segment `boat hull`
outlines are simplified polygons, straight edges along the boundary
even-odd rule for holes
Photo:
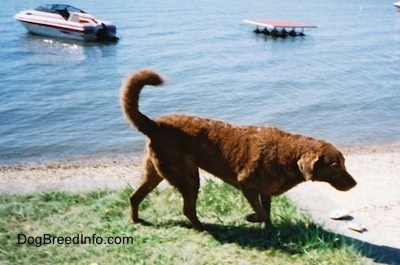
[[[96,30],[95,29],[77,30],[66,28],[55,27],[44,25],[42,25],[30,22],[20,21],[23,26],[31,33],[44,36],[51,37],[60,38],[64,38],[82,41],[88,41],[92,42],[99,41],[115,41],[118,39],[115,35],[115,31],[112,29],[104,29],[100,28]]]

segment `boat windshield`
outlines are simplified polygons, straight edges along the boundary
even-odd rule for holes
[[[35,10],[39,11],[52,13],[69,12],[76,12],[85,13],[84,11],[80,10],[81,9],[69,5],[63,4],[45,4],[47,5],[42,5],[36,8]]]

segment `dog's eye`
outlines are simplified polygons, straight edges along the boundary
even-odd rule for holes
[[[340,167],[339,163],[335,162],[334,161],[331,165],[331,167],[338,168]]]

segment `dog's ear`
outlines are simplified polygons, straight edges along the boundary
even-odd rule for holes
[[[315,163],[319,160],[319,155],[313,152],[310,152],[303,154],[297,162],[299,169],[306,181],[312,180],[313,178],[313,172]]]

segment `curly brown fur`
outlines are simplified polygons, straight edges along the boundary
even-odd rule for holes
[[[196,209],[196,204],[199,185],[199,167],[241,190],[256,213],[247,216],[247,220],[251,222],[263,222],[270,223],[270,211],[271,197],[285,192],[300,183],[306,180],[327,182],[337,189],[344,191],[348,190],[355,186],[356,182],[346,170],[343,155],[332,145],[324,141],[300,135],[291,134],[274,127],[238,126],[215,120],[193,116],[179,115],[169,115],[153,120],[141,113],[138,108],[139,93],[145,85],[160,85],[164,82],[158,74],[150,70],[143,70],[130,76],[122,87],[121,96],[121,104],[126,117],[136,128],[148,137],[146,146],[142,182],[130,197],[131,209],[131,218],[133,222],[140,222],[138,211],[139,205],[146,195],[150,192],[164,179],[177,188],[182,195],[184,203],[183,211],[196,229],[202,230],[203,226],[197,218]]]

